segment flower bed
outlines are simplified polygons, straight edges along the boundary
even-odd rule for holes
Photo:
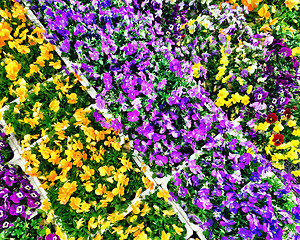
[[[90,105],[89,97],[84,87],[80,88],[80,84],[77,80],[81,78],[75,74],[65,75],[56,74],[53,80],[40,84],[36,84],[32,92],[29,93],[24,102],[14,102],[7,105],[7,109],[4,113],[4,120],[13,127],[17,138],[21,140],[22,148],[28,147],[32,141],[32,139],[37,139],[44,136],[47,132],[52,130],[54,123],[69,120],[77,108],[85,108]]]
[[[131,154],[120,151],[121,147],[118,138],[118,134],[111,129],[103,129],[99,124],[94,121],[91,110],[78,109],[70,120],[67,127],[63,130],[63,124],[56,126],[41,143],[24,152],[23,156],[26,160],[26,165],[30,174],[36,176],[43,182],[41,186],[48,191],[47,195],[50,200],[52,209],[62,225],[62,229],[67,233],[69,237],[84,237],[85,239],[92,235],[96,234],[99,229],[104,230],[116,222],[124,219],[124,213],[132,200],[148,187],[150,186],[140,170],[133,166],[131,160]],[[64,212],[70,212],[66,216]]]
[[[57,54],[53,54],[55,46],[45,41],[42,34],[44,31],[39,27],[32,28],[32,25],[26,17],[26,10],[17,2],[9,0],[1,3],[0,6],[1,18],[0,29],[4,37],[1,37],[1,41],[0,45],[1,49],[1,58],[3,61],[0,66],[0,70],[2,82],[0,88],[1,91],[0,96],[1,101],[11,101],[15,96],[20,97],[20,101],[23,102],[28,93],[28,90],[32,88],[34,84],[46,80],[56,73],[61,67],[61,62]]]
[[[51,228],[42,225],[43,215],[40,211],[36,216],[35,212],[41,205],[38,193],[34,190],[32,185],[30,184],[28,176],[23,173],[19,166],[6,165],[0,164],[0,194],[1,198],[0,203],[0,226],[1,232],[0,237],[3,239],[40,239],[44,239],[45,235],[51,234]]]
[[[116,224],[103,233],[103,239],[135,239],[133,240],[142,239],[146,239],[150,238],[155,239],[184,239],[186,234],[186,230],[183,223],[180,222],[173,209],[171,205],[167,203],[168,199],[168,192],[162,190],[160,191],[156,190],[154,194],[148,195],[144,199],[135,201],[131,206],[133,210],[124,220],[120,221]],[[159,198],[164,198],[165,196],[165,200]]]
[[[270,166],[265,158],[260,155],[256,155],[251,147],[249,153],[245,152],[244,148],[250,148],[243,143],[229,137],[229,139],[222,139],[223,144],[215,145],[211,150],[205,149],[187,166],[173,175],[173,180],[169,182],[168,187],[173,200],[177,201],[188,214],[192,221],[202,228],[206,238],[219,239],[233,239],[239,236],[239,239],[260,239],[260,237],[274,239],[290,239],[297,236],[300,228],[296,226],[299,220],[295,213],[298,209],[297,204],[293,202],[292,188],[300,193],[290,174],[284,174],[284,185],[276,178],[272,178],[266,175],[270,170]]]
[[[97,87],[96,107],[101,110],[108,108],[116,119],[107,119],[97,110],[82,110],[87,106],[82,99],[67,110],[58,107],[64,93],[55,93],[56,100],[45,103],[45,111],[57,112],[61,110],[61,116],[42,121],[35,131],[28,128],[24,134],[23,148],[29,146],[36,133],[43,137],[38,143],[24,151],[22,156],[26,161],[26,171],[40,179],[50,198],[49,212],[72,239],[78,237],[99,239],[116,237],[138,239],[147,237],[168,239],[184,237],[175,233],[177,228],[161,228],[156,232],[148,229],[140,222],[134,222],[136,213],[140,210],[137,201],[126,222],[124,214],[134,198],[151,185],[141,171],[132,167],[130,150],[126,155],[122,150],[118,137],[120,131],[133,139],[133,146],[157,176],[173,176],[168,186],[172,198],[178,200],[193,222],[205,230],[205,237],[215,239],[297,239],[300,231],[296,225],[299,221],[298,199],[292,199],[291,191],[299,195],[299,189],[290,175],[273,169],[283,183],[267,175],[272,169],[268,158],[272,158],[274,167],[284,168],[278,164],[278,154],[282,154],[294,163],[298,163],[298,140],[297,113],[286,109],[297,104],[299,91],[299,59],[296,50],[275,35],[254,32],[247,24],[247,11],[227,3],[215,6],[208,1],[175,4],[175,1],[60,1],[33,2],[33,8],[43,23],[48,25],[46,36],[59,47],[65,56],[76,62],[92,84]],[[21,129],[25,126],[20,123],[29,119],[13,119],[10,115],[20,111],[19,118],[24,114],[14,102],[5,116]],[[19,97],[25,105],[35,107],[37,94],[32,92],[25,104],[27,92]],[[268,18],[268,8],[264,7],[258,14]],[[200,12],[195,13],[189,6],[201,6]],[[148,204],[156,203],[155,195],[150,195]],[[21,79],[16,84],[19,88],[26,85]],[[235,125],[227,119],[239,119],[239,124]],[[172,26],[168,34],[163,33],[168,24]],[[80,95],[78,86],[74,85],[76,97]],[[35,108],[32,117],[41,116]],[[274,124],[273,131],[266,131],[270,124]],[[11,90],[12,94],[18,98],[18,90]],[[63,211],[71,212],[69,216],[64,216]],[[165,10],[174,4],[172,11]],[[13,130],[9,124],[7,133]],[[185,15],[193,19],[186,21]],[[60,238],[67,238],[60,232]],[[293,170],[296,177],[299,171]]]

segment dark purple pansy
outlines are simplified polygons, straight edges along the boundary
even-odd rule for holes
[[[4,180],[4,181],[7,186],[11,186],[18,181],[16,179],[17,177],[18,176],[9,172],[5,172],[4,176],[3,176],[2,180]]]
[[[15,203],[19,203],[23,198],[24,200],[25,195],[24,192],[20,191],[19,192],[15,192],[10,196],[10,200],[11,200]]]
[[[169,64],[170,70],[173,72],[180,72],[181,70],[181,65],[179,60],[177,59],[173,59]]]
[[[60,49],[61,51],[67,53],[70,49],[70,41],[67,37],[62,43]]]
[[[23,185],[23,189],[29,192],[30,191],[33,189],[33,186],[29,183],[25,184],[21,184]]]
[[[60,240],[59,236],[55,234],[49,234],[46,236],[46,240]]]
[[[253,237],[253,235],[251,231],[245,228],[239,228],[238,233],[242,238],[243,239],[252,239]]]
[[[204,209],[209,210],[213,208],[213,205],[208,198],[202,197],[197,199],[196,199],[195,203],[200,209]]]
[[[288,57],[292,55],[292,49],[286,47],[282,47],[279,51],[278,53],[281,54],[283,54],[284,57]]]
[[[96,105],[99,110],[100,110],[104,109],[106,101],[99,95],[97,95],[96,100]],[[96,121],[100,121],[98,120],[100,119],[96,120]]]
[[[11,222],[7,221],[0,221],[0,229],[2,230],[7,229],[13,226],[13,224]]]
[[[103,77],[103,81],[105,85],[105,91],[109,91],[112,87],[112,75],[111,77],[110,73],[104,73]]]
[[[157,11],[161,9],[161,3],[156,1],[155,0],[152,4],[152,8],[156,11]]]
[[[3,148],[7,147],[7,143],[5,141],[1,140],[0,141],[0,150]]]
[[[30,191],[29,193],[25,193],[26,196],[35,200],[38,200],[39,199],[39,195],[37,191]]]
[[[29,208],[37,209],[38,208],[41,206],[41,202],[39,200],[30,198],[27,200],[27,204]]]
[[[10,214],[14,216],[15,216],[19,215],[25,212],[25,206],[17,204],[12,204],[10,208]]]
[[[255,100],[255,101],[262,102],[267,98],[268,94],[269,93],[261,90],[259,91],[254,94]]]
[[[300,206],[295,206],[297,207],[293,207],[292,210],[293,215],[294,215],[298,222],[300,222]]]
[[[0,199],[5,199],[9,197],[7,196],[9,196],[11,192],[6,188],[2,188],[0,191]]]
[[[126,55],[133,55],[137,50],[137,44],[134,40],[132,43],[128,43],[127,45],[120,49],[123,50],[124,50]]]

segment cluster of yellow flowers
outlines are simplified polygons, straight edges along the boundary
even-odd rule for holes
[[[18,97],[20,97],[20,101],[23,102],[32,83],[45,80],[50,66],[56,70],[61,68],[61,60],[53,60],[59,57],[54,57],[53,52],[55,50],[55,46],[45,41],[43,37],[44,30],[40,27],[36,27],[32,30],[30,30],[31,23],[27,21],[26,14],[26,10],[17,2],[13,2],[13,6],[9,9],[4,10],[0,8],[0,16],[2,20],[0,23],[0,54],[3,58],[0,69],[6,73],[6,78],[12,82],[3,79],[3,84],[7,86],[11,95]],[[0,98],[3,98],[5,93],[1,93]],[[17,89],[13,89],[14,86],[18,86]],[[46,67],[47,71],[41,69]],[[5,68],[2,70],[1,66]],[[39,75],[33,75],[37,73]]]
[[[255,126],[255,131],[261,131],[266,132],[267,136],[269,136],[268,142],[264,149],[265,151],[267,155],[271,156],[271,162],[273,166],[279,169],[284,169],[284,161],[288,160],[294,164],[300,163],[299,157],[300,151],[299,147],[300,143],[299,139],[300,135],[300,130],[297,125],[297,121],[292,117],[288,118],[284,114],[280,119],[273,122],[262,122]],[[292,172],[295,176],[300,176],[300,171],[297,170]],[[272,125],[274,128],[270,129]],[[260,149],[261,152],[263,149]]]
[[[91,122],[87,116],[92,110],[78,109],[73,115],[76,121],[73,124],[66,120],[62,122],[55,123],[55,135],[58,139],[54,141],[57,147],[49,147],[50,138],[46,137],[37,148],[41,156],[38,156],[30,150],[24,150],[23,157],[26,161],[26,172],[31,175],[39,177],[44,183],[40,186],[48,190],[59,181],[65,183],[58,190],[58,194],[57,201],[64,205],[68,204],[72,210],[79,214],[88,213],[93,206],[96,211],[100,208],[107,208],[109,203],[113,202],[116,196],[125,202],[126,188],[130,180],[129,171],[139,172],[140,170],[134,167],[131,161],[127,158],[127,154],[123,153],[120,159],[121,167],[117,168],[113,165],[101,165],[98,169],[94,169],[91,164],[94,162],[98,163],[103,162],[104,155],[108,148],[112,148],[118,151],[122,149],[117,137],[119,133],[109,129],[100,131],[96,130],[91,126]],[[83,216],[76,224],[76,228],[79,229],[85,224],[89,230],[98,228],[103,231],[116,222],[124,219],[124,215],[116,211],[111,213],[105,218],[99,214],[97,218],[91,217],[88,222]],[[101,196],[100,202],[82,200],[82,196],[75,193],[80,185],[84,186],[87,195],[93,193],[97,196]],[[143,176],[142,183],[145,188],[141,187],[137,190],[135,198],[139,197],[143,189],[153,189],[154,185],[147,177]],[[45,160],[52,164],[54,169],[44,176],[39,170],[40,163]],[[84,134],[84,143],[81,139],[82,135],[78,133],[70,135],[67,134],[67,128],[72,124]],[[78,178],[82,182],[70,180],[69,174],[73,167],[77,167]],[[44,209],[49,210],[51,206],[47,199],[44,203]],[[163,192],[162,197],[169,197],[168,192]],[[94,184],[100,176],[102,183]],[[101,235],[97,235],[94,239],[101,239]],[[146,171],[143,165],[141,170]],[[99,147],[99,142],[104,143]]]
[[[241,104],[245,105],[249,104],[250,100],[249,96],[247,95],[241,96],[237,91],[236,93],[231,95],[229,99],[227,101],[226,98],[228,97],[229,93],[225,88],[221,88],[223,89],[220,89],[218,94],[218,98],[215,103],[217,107],[226,105],[227,108],[231,107],[233,105],[239,103],[243,103]]]
[[[132,240],[143,240],[152,239],[148,237],[152,233],[151,227],[145,227],[146,216],[152,211],[154,216],[170,217],[176,215],[176,214],[172,208],[162,209],[154,203],[149,204],[147,201],[138,199],[131,205],[132,209],[132,213],[126,218],[127,224],[120,225],[116,225],[112,227],[112,234],[116,233],[120,240],[128,239],[131,235]],[[158,190],[157,195],[160,198],[164,198],[166,202],[170,196],[168,191],[163,189],[159,191]],[[184,229],[174,224],[171,225],[174,230],[174,234],[182,235]],[[169,240],[171,236],[170,232],[163,230],[161,234],[160,239],[165,240]],[[123,222],[118,222],[121,224]],[[150,224],[146,222],[146,224]]]

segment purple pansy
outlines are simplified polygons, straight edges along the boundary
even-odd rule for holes
[[[24,192],[20,191],[19,192],[15,192],[10,196],[10,200],[11,200],[15,203],[19,203],[21,200],[25,198],[25,196]]]
[[[165,156],[159,155],[159,154],[155,156],[155,162],[158,166],[162,166],[168,163],[168,158]]]
[[[128,43],[127,45],[120,49],[123,50],[124,50],[126,55],[133,55],[137,50],[137,42],[133,41],[132,43]]]
[[[67,53],[70,49],[70,41],[67,37],[62,43],[60,49],[61,51]]]
[[[23,205],[16,204],[12,204],[10,207],[10,214],[14,216],[21,215],[25,210],[25,206]]]
[[[13,223],[12,223],[8,221],[0,221],[0,229],[2,230],[7,229],[13,226]]]
[[[60,240],[59,236],[55,234],[48,234],[45,239],[46,240]]]
[[[170,70],[173,72],[180,72],[181,70],[181,64],[179,60],[177,59],[173,59],[169,64]]]
[[[127,114],[128,118],[126,119],[130,122],[135,122],[139,120],[140,113],[138,112],[140,111],[135,110],[131,112],[128,112]]]

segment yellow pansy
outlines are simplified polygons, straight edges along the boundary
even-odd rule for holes
[[[161,238],[161,240],[169,240],[171,235],[170,233],[167,233],[163,230]]]
[[[250,99],[249,96],[246,95],[242,97],[241,102],[242,103],[245,105],[249,104],[250,103]]]
[[[253,88],[252,84],[251,86],[250,84],[247,89],[247,94],[250,94],[252,92]]]
[[[272,166],[273,166],[278,169],[281,170],[285,169],[284,168],[284,164],[280,162],[272,162],[274,161],[271,162]]]
[[[40,83],[37,83],[34,88],[34,91],[35,95],[38,95],[38,93],[40,90]]]
[[[103,238],[103,236],[101,236],[101,233],[98,233],[94,239],[95,240],[102,240]]]
[[[287,124],[289,127],[293,127],[297,125],[296,121],[291,120],[287,122]]]
[[[141,210],[141,214],[139,215],[144,216],[148,213],[150,213],[148,212],[152,209],[149,208],[147,201],[144,205],[143,209]]]
[[[80,228],[83,224],[84,223],[84,219],[83,218],[79,219],[76,223],[76,229],[80,229]]]
[[[222,98],[218,98],[215,103],[217,107],[223,106],[228,102],[226,100]]]
[[[275,127],[272,129],[276,132],[279,132],[283,130],[284,128],[280,122],[276,122],[278,123],[275,123]]]
[[[4,104],[8,99],[9,98],[5,97],[0,101],[0,110],[2,108]]]
[[[59,103],[60,105],[60,101],[55,99],[49,104],[49,107],[52,111],[57,112],[58,112],[58,111],[60,108]]]
[[[164,189],[160,190],[157,194],[157,196],[160,198],[164,198],[165,201],[168,202],[168,198],[170,198],[171,197],[168,191]]]
[[[119,227],[112,227],[113,231],[114,230],[112,233],[116,233],[115,232],[120,235],[121,234],[123,233],[123,227],[121,226],[117,226]]]
[[[89,212],[90,210],[91,204],[88,203],[84,201],[81,203],[80,210],[77,212]]]
[[[300,137],[300,129],[295,129],[294,131],[293,129],[292,135]]]
[[[172,226],[178,235],[181,235],[183,231],[183,228],[180,228],[174,224],[172,224]]]
[[[13,61],[9,59],[10,60],[6,60],[5,62],[7,65],[6,64],[5,69],[7,73],[6,77],[10,79],[11,80],[16,80],[18,73],[22,66],[15,60],[13,60]]]
[[[300,177],[300,170],[296,170],[298,171],[293,171],[291,172],[294,176],[299,177]]]
[[[294,56],[298,54],[300,54],[300,46],[298,47],[296,47],[292,49],[292,55]]]
[[[257,129],[255,130],[262,131],[266,131],[270,125],[269,123],[265,122],[263,123],[259,123],[259,125],[254,127]]]
[[[136,221],[138,217],[139,216],[135,215],[129,218],[131,219],[129,221],[132,223]]]
[[[47,211],[50,209],[51,205],[51,203],[47,200],[49,199],[44,199],[42,206],[42,210]]]
[[[218,97],[221,98],[225,99],[229,94],[229,93],[225,88],[221,88],[223,89],[219,90]]]
[[[286,0],[285,3],[288,8],[291,9],[297,4],[299,4],[300,2],[299,0]]]
[[[88,228],[90,231],[91,227],[93,229],[97,227],[98,223],[96,222],[95,221],[95,217],[91,217],[88,222]]]
[[[27,96],[28,96],[28,89],[24,86],[20,86],[20,87],[16,89],[16,93],[19,98],[20,98],[20,102],[24,102],[25,101]]]
[[[169,210],[163,210],[163,216],[170,216],[175,215],[175,211],[174,213],[173,209]]]
[[[76,104],[78,99],[77,96],[77,94],[75,93],[70,93],[72,94],[68,94],[66,95],[68,99],[68,103],[72,104]]]
[[[300,140],[293,140],[289,143],[294,147],[297,148],[300,142],[298,141]]]
[[[49,66],[53,66],[54,69],[60,69],[61,67],[61,61],[59,60],[56,62],[51,62],[50,61]]]
[[[239,103],[242,99],[242,97],[237,91],[235,94],[231,95],[231,100],[233,104]]]
[[[297,152],[292,149],[286,153],[286,157],[287,157],[291,160],[293,160],[298,159],[298,155]]]
[[[245,80],[240,77],[237,77],[237,80],[242,87],[245,83]]]
[[[8,125],[9,126],[6,126],[4,130],[5,130],[5,132],[7,135],[13,133],[14,131],[14,129],[12,125],[11,124],[10,122]]]
[[[269,8],[267,4],[264,4],[262,8],[258,11],[259,16],[263,18],[269,19],[270,17],[270,12],[268,10]]]

